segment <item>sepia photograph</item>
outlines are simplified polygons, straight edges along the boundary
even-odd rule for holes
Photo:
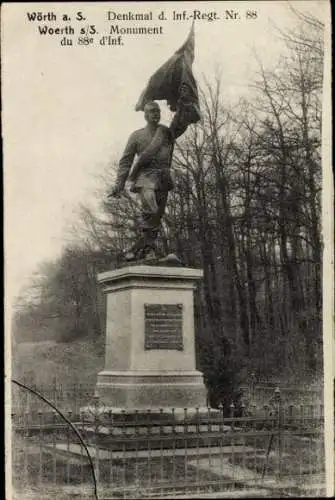
[[[237,498],[331,497],[334,493],[334,220],[331,127],[331,17],[329,0],[256,1],[82,2],[3,2],[1,20],[1,60],[4,187],[5,285],[5,422],[6,500]]]

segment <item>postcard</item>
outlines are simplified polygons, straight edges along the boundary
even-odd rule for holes
[[[334,491],[334,318],[333,176],[331,168],[331,75],[330,4],[325,0],[294,1],[94,2],[3,3],[1,22],[5,256],[5,315],[6,499],[53,498],[223,498],[230,497],[331,496]]]

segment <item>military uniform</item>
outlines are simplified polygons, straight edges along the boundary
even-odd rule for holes
[[[142,204],[142,228],[145,230],[153,230],[153,237],[158,231],[160,224],[161,218],[164,213],[169,190],[173,189],[173,183],[170,172],[174,142],[170,129],[160,124],[157,128],[160,134],[159,143],[154,151],[150,154],[143,158],[142,155],[152,143],[157,131],[152,131],[149,127],[145,127],[132,133],[129,139],[119,164],[119,166],[116,184],[117,189],[122,190],[128,178],[131,182],[131,191],[138,193]],[[136,155],[138,156],[138,161],[133,167],[133,162]]]
[[[131,134],[120,162],[115,187],[115,192],[121,192],[127,180],[131,182],[131,191],[138,193],[142,207],[142,218],[141,222],[142,236],[130,251],[130,255],[144,257],[150,249],[155,250],[155,242],[165,209],[169,191],[174,187],[170,172],[173,151],[175,140],[184,133],[187,127],[192,121],[193,105],[186,102],[181,103],[169,127],[159,124],[155,126],[150,126],[149,121],[146,127],[138,130]],[[133,163],[136,156],[136,161]]]

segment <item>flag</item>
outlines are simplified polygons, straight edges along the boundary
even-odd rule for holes
[[[155,100],[166,100],[168,105],[172,111],[176,111],[179,105],[186,105],[188,109],[188,116],[189,123],[195,123],[200,120],[199,98],[196,81],[192,72],[192,66],[194,59],[194,24],[193,22],[190,33],[187,39],[180,49],[175,52],[173,56],[158,69],[151,77],[146,87],[142,93],[135,107],[136,111],[143,110],[146,103]]]

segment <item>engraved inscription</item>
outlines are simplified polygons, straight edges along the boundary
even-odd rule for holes
[[[182,321],[182,304],[145,304],[145,349],[166,349],[183,350]]]

